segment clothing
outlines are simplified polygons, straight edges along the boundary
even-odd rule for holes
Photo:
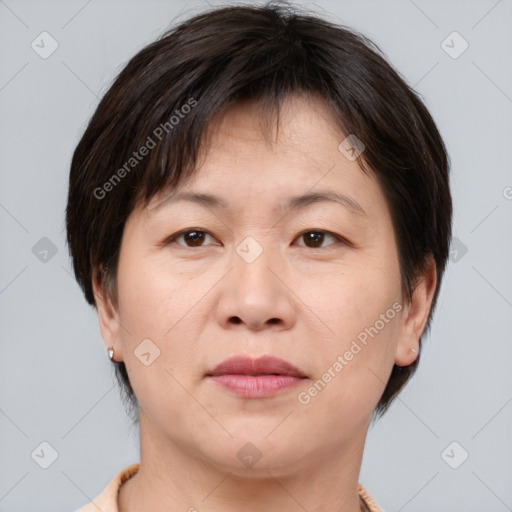
[[[106,487],[92,502],[77,510],[76,512],[118,512],[117,501],[118,492],[121,485],[138,471],[140,463],[135,463],[121,470],[110,482]],[[359,496],[362,500],[370,512],[383,512],[366,489],[359,482],[358,487]]]

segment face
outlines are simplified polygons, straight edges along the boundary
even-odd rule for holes
[[[134,210],[124,228],[117,277],[118,306],[99,304],[100,323],[105,345],[115,345],[116,359],[124,361],[140,406],[144,433],[200,459],[239,472],[246,471],[239,453],[262,456],[255,469],[306,468],[362,443],[372,413],[384,389],[394,363],[404,366],[413,363],[426,316],[434,282],[427,288],[418,287],[415,303],[403,303],[396,241],[388,207],[378,183],[337,147],[346,138],[337,130],[322,100],[295,95],[285,102],[280,118],[280,129],[276,144],[267,142],[260,128],[258,105],[251,103],[238,104],[214,121],[212,144],[193,177],[172,193],[155,196],[147,209]],[[298,368],[303,378],[262,378],[252,377],[253,393],[242,390],[251,385],[248,377],[219,379],[207,376],[216,365],[237,354],[250,357],[275,356]],[[216,196],[220,202],[176,199],[175,194],[183,192]],[[288,201],[309,194],[317,194],[316,200]]]

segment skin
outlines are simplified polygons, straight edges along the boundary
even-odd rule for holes
[[[407,366],[416,359],[419,339],[426,323],[436,285],[435,266],[432,262],[415,290],[411,304],[402,298],[397,248],[390,214],[379,184],[340,152],[338,146],[345,137],[336,127],[322,99],[299,95],[288,97],[281,112],[277,144],[266,142],[259,123],[257,103],[239,103],[213,120],[213,142],[192,179],[179,188],[219,195],[230,205],[227,210],[191,203],[166,201],[167,194],[156,195],[147,209],[133,210],[123,232],[117,279],[118,302],[112,302],[94,277],[101,333],[106,347],[114,345],[116,361],[124,361],[140,405],[141,466],[138,473],[122,486],[117,500],[120,512],[177,510],[206,512],[221,511],[360,511],[357,485],[369,422],[394,365]],[[204,377],[207,371],[234,354],[274,355],[294,364],[309,376],[292,389],[270,398],[239,398]],[[326,372],[364,329],[373,325],[396,302],[403,307],[308,404],[301,404],[297,398]],[[288,197],[327,188],[349,196],[360,204],[366,215],[357,214],[339,203],[322,201],[297,210],[276,210]],[[147,367],[133,354],[138,345],[147,337],[160,349],[160,356]],[[264,249],[255,262],[247,263],[235,249],[249,235]],[[254,466],[245,467],[236,454],[249,441],[263,456]],[[183,235],[170,244],[161,243],[171,235],[192,227],[206,231],[204,240],[195,245],[193,237]],[[308,230],[325,230],[323,241],[301,236]]]

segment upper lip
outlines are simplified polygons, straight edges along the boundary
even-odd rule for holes
[[[274,374],[292,376],[304,378],[305,374],[292,364],[282,359],[272,356],[266,355],[256,358],[245,355],[237,355],[229,358],[219,364],[207,373],[207,376],[213,376],[229,374],[252,375],[267,375]]]

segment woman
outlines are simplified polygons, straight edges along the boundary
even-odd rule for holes
[[[452,210],[446,149],[427,108],[369,40],[351,30],[277,3],[259,7],[237,6],[212,9],[183,22],[141,51],[128,63],[100,103],[72,158],[67,214],[67,233],[75,274],[88,302],[97,308],[102,336],[136,425],[140,425],[140,462],[120,471],[97,498],[79,510],[144,511],[339,511],[382,510],[358,480],[369,423],[383,414],[417,368],[423,335],[428,331],[447,260],[451,231]]]

